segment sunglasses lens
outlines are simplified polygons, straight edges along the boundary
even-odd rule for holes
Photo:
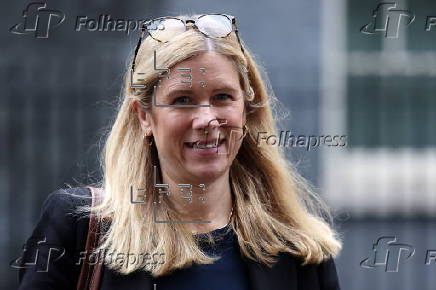
[[[224,37],[231,33],[233,29],[232,28],[232,24],[229,18],[223,15],[206,15],[201,17],[196,21],[198,29],[203,33],[209,36],[214,37]]]
[[[154,20],[147,25],[147,29],[149,33],[153,38],[161,41],[166,42],[172,39],[173,37],[182,33],[186,30],[184,23],[181,20],[173,18],[168,18],[164,19],[160,19]]]

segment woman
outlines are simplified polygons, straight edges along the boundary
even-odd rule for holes
[[[126,77],[125,93],[103,151],[102,202],[92,208],[103,223],[100,246],[94,253],[105,253],[99,289],[276,289],[340,289],[333,259],[342,246],[335,233],[322,216],[326,212],[303,178],[298,175],[277,147],[256,143],[257,132],[276,132],[271,106],[274,100],[251,54],[239,39],[234,17],[220,14],[195,16],[164,17],[146,23],[147,35],[142,35]],[[89,192],[86,188],[74,188],[50,194],[43,207],[43,213],[31,238],[44,236],[47,243],[65,251],[52,261],[45,256],[49,266],[47,272],[39,273],[30,267],[20,270],[20,289],[63,289],[76,287],[83,257],[89,220],[71,212],[88,213],[90,209]],[[144,254],[148,255],[149,262],[144,263]]]

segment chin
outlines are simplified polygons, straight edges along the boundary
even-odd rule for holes
[[[201,182],[201,183],[205,183],[209,181],[211,181],[221,176],[227,172],[228,168],[227,164],[216,164],[205,163],[196,165],[192,166],[188,166],[186,169],[192,176],[196,176]]]

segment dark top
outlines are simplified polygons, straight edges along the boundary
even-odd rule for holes
[[[189,279],[184,274],[191,275],[189,289],[229,289],[234,285],[241,285],[240,289],[246,289],[243,282],[248,280],[250,290],[291,290],[295,289],[304,290],[340,290],[334,260],[330,258],[319,265],[313,264],[302,266],[301,259],[287,253],[280,253],[277,262],[270,268],[266,265],[255,262],[239,254],[239,247],[231,247],[228,252],[224,251],[221,259],[212,265],[193,265],[192,269],[184,269],[173,272],[171,279],[162,277],[155,280],[148,272],[137,271],[128,275],[122,275],[103,267],[101,285],[100,289],[145,290],[154,290],[153,285],[159,281],[163,284],[162,289],[156,286],[156,290],[169,289],[174,288],[163,288],[168,283],[178,284],[176,289],[182,289],[183,279]],[[75,289],[80,271],[80,252],[84,251],[88,228],[89,219],[83,216],[79,217],[73,214],[76,205],[90,204],[90,191],[84,188],[72,188],[70,189],[58,190],[50,194],[45,201],[42,207],[41,215],[30,237],[27,241],[19,265],[19,289],[60,289],[64,290]],[[227,283],[222,287],[211,288],[217,283],[231,281]],[[193,288],[194,283],[203,284],[204,288]],[[204,278],[197,277],[202,273],[207,273]],[[225,248],[229,239],[221,245]],[[81,198],[74,197],[69,194],[79,195]]]
[[[212,231],[211,233],[215,241],[215,245],[206,241],[206,234],[199,234],[195,237],[204,241],[199,243],[202,250],[209,255],[222,257],[213,264],[194,264],[188,268],[178,270],[167,276],[157,278],[152,280],[159,290],[224,290],[250,290],[247,269],[241,257],[235,234],[229,225],[225,227]]]

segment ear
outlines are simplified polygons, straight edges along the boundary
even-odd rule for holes
[[[140,122],[142,129],[146,132],[149,130],[151,130],[151,114],[142,109],[140,102],[138,100],[134,100],[132,103],[132,110],[137,114],[139,122]]]

